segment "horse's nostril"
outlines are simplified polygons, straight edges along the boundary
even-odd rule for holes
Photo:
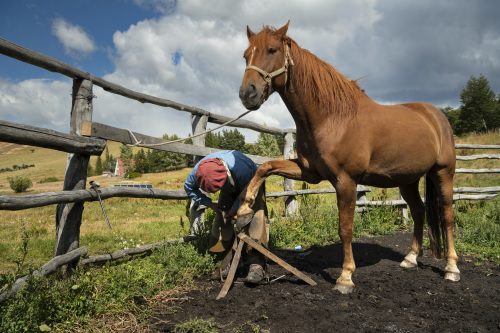
[[[256,86],[253,84],[249,84],[249,86],[245,88],[240,88],[239,95],[240,99],[246,99],[250,97],[254,97],[256,94]]]

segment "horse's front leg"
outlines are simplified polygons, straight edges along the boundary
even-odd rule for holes
[[[356,184],[350,177],[346,176],[337,178],[336,182],[333,183],[337,193],[337,202],[339,213],[339,234],[343,247],[343,257],[344,255],[342,270],[340,277],[336,281],[335,289],[344,294],[351,293],[354,288],[354,284],[352,280],[352,275],[356,268],[353,256],[352,248],[353,226],[354,214],[356,202]]]
[[[320,181],[319,176],[301,167],[297,159],[290,160],[274,160],[263,163],[257,170],[256,173],[246,188],[242,193],[240,199],[241,203],[236,216],[239,225],[240,224],[245,225],[245,221],[252,218],[254,210],[252,209],[257,193],[267,177],[271,175],[280,175],[287,178],[297,180],[304,180],[312,183],[316,183]]]

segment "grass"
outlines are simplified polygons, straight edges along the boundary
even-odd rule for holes
[[[74,331],[75,327],[87,326],[95,316],[129,313],[140,323],[150,316],[147,305],[152,306],[156,302],[154,296],[166,291],[184,287],[194,288],[193,279],[197,276],[210,272],[213,268],[213,259],[207,255],[201,255],[190,245],[175,245],[161,248],[149,257],[119,264],[108,264],[103,267],[77,271],[69,277],[61,279],[57,276],[30,279],[26,287],[13,298],[4,303],[0,309],[0,332],[38,332],[42,326],[61,332]]]

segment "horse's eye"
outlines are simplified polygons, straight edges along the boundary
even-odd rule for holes
[[[270,54],[274,54],[277,50],[276,48],[271,47],[267,49],[268,53]]]

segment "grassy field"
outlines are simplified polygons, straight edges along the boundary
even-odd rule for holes
[[[180,294],[187,289],[197,288],[192,282],[194,277],[209,272],[213,267],[213,259],[190,244],[164,248],[143,259],[78,271],[68,278],[53,277],[30,280],[27,287],[15,298],[0,308],[0,331],[19,332],[50,330],[60,332],[95,332],[124,331],[123,326],[145,323],[152,314],[149,307],[136,306],[137,297],[142,297],[147,304],[161,304],[161,300]],[[189,229],[185,201],[167,201],[147,199],[113,198],[105,201],[105,207],[113,228],[109,230],[105,223],[98,203],[86,203],[81,230],[81,245],[88,247],[90,254],[99,254],[186,235]],[[52,257],[55,237],[55,205],[21,211],[0,211],[0,287],[32,268],[37,268]],[[338,240],[338,221],[334,195],[310,195],[299,198],[300,214],[293,218],[282,218],[284,207],[282,199],[268,199],[272,220],[270,246],[282,248],[292,248],[296,245],[309,246],[329,244]],[[461,202],[455,206],[457,248],[460,254],[472,254],[477,257],[500,262],[500,198],[486,202],[475,203]],[[67,154],[39,148],[0,143],[0,168],[11,167],[15,164],[36,164],[32,168],[11,172],[0,173],[0,195],[15,195],[9,187],[8,178],[19,175],[30,177],[34,184],[28,193],[37,193],[62,190]],[[412,225],[401,224],[400,211],[386,206],[355,217],[355,237],[391,233],[398,230],[410,230]],[[148,182],[159,188],[180,190],[190,168],[176,171],[144,175],[134,181]],[[457,175],[455,186],[487,186],[500,185],[499,175]],[[500,132],[459,138],[456,142],[492,144],[500,142]],[[396,189],[374,189],[368,195],[369,199],[390,199],[399,197]],[[469,162],[459,162],[457,167],[476,168],[498,167],[498,161],[485,160]],[[282,177],[270,177],[266,185],[268,191],[280,191],[283,185]],[[96,176],[89,178],[107,186],[123,181],[114,177]],[[188,322],[180,324],[179,332],[190,331],[200,323]],[[109,150],[115,156],[119,156],[119,143],[109,143]],[[484,151],[459,150],[458,155],[486,153]],[[58,178],[53,182],[39,182],[49,177]],[[325,187],[330,185],[324,182],[311,187]],[[295,182],[295,188],[302,188],[302,182]],[[90,162],[95,165],[95,156]],[[201,323],[206,328],[210,323]]]

